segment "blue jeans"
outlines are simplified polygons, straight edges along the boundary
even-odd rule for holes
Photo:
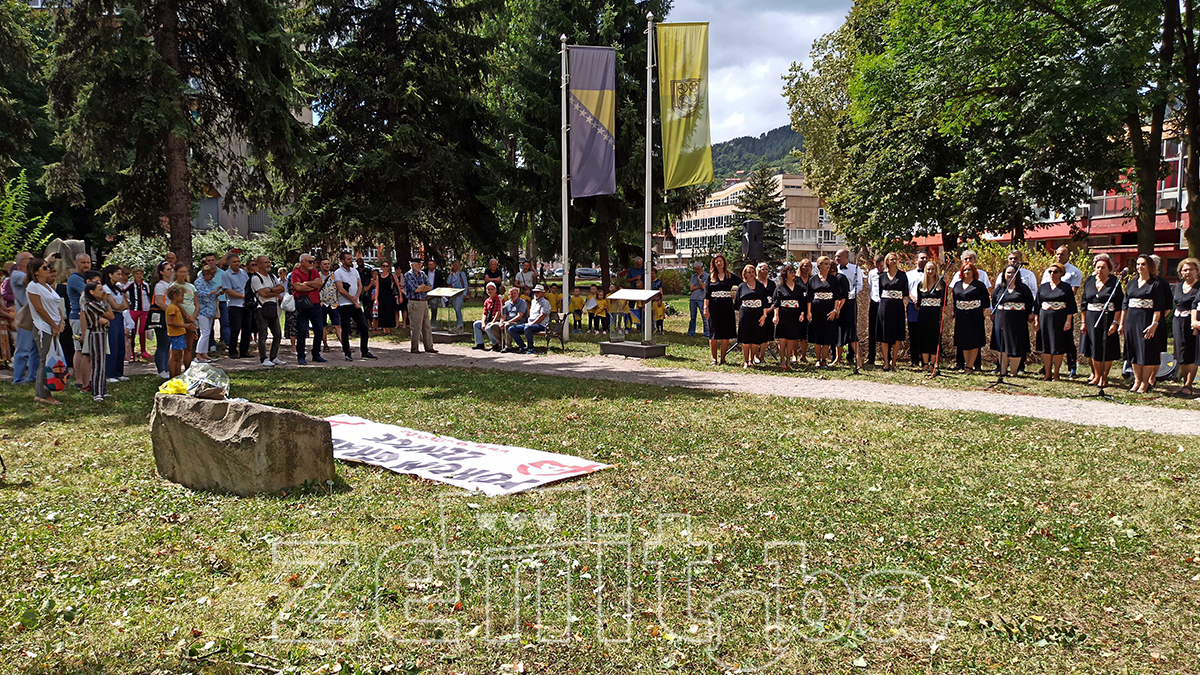
[[[308,337],[310,323],[313,329],[312,354],[314,358],[319,357],[325,328],[323,307],[318,304],[303,310],[298,308],[296,313],[297,321],[297,337],[298,341],[297,354],[299,359],[305,359],[306,351],[306,342]]]
[[[485,334],[494,347],[500,344],[500,327],[496,323],[490,331],[486,329],[482,320],[478,320],[473,323],[474,340],[476,345],[484,345]]]
[[[13,364],[13,384],[32,384],[36,382],[37,374],[41,369],[39,355],[33,332],[18,328]]]
[[[526,351],[533,347],[534,339],[534,334],[545,332],[546,326],[539,323],[534,323],[530,324],[520,324],[511,326],[506,330],[519,351]],[[527,348],[525,340],[530,341]]]
[[[457,329],[460,330],[463,328],[463,318],[462,311],[465,293],[452,299],[452,306],[456,313],[457,319]]]
[[[228,303],[227,301],[220,301],[219,304],[220,333],[221,341],[228,347],[230,339],[230,333]]]
[[[709,320],[703,317],[703,312],[704,298],[698,300],[694,299],[689,300],[690,319],[687,334],[694,337],[697,324],[697,314],[700,314],[702,320],[703,334],[706,338],[710,335]]]
[[[154,360],[158,372],[169,372],[170,344],[166,328],[156,328],[154,331],[156,345],[156,349],[154,353]]]
[[[106,377],[111,378],[118,378],[124,376],[124,368],[126,353],[125,331],[124,316],[123,312],[114,312],[114,319],[110,322],[108,330],[109,354],[105,356]]]

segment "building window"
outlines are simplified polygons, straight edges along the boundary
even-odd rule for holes
[[[247,216],[248,228],[250,233],[264,233],[267,227],[274,224],[268,211],[260,209],[252,212]]]

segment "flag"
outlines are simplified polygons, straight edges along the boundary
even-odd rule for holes
[[[712,156],[709,123],[708,66],[708,23],[664,23],[657,26],[660,101],[662,130],[665,189],[710,183],[713,179]]]
[[[615,82],[615,49],[606,47],[572,46],[568,48],[570,78],[568,95],[570,139],[570,184],[572,198],[616,193],[614,128],[616,103]]]

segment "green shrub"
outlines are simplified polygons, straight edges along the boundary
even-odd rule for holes
[[[662,281],[664,295],[677,295],[683,293],[687,286],[687,282],[677,270],[670,269],[668,270],[660,270],[657,274],[657,278]]]
[[[52,237],[44,231],[50,214],[32,218],[27,216],[28,205],[30,197],[25,171],[21,171],[17,177],[5,183],[0,183],[0,263],[7,261],[14,260],[17,253],[27,250],[41,256],[43,250]]]

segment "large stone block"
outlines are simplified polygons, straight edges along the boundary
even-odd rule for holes
[[[193,489],[248,495],[299,486],[307,481],[322,483],[335,477],[330,423],[295,411],[246,402],[202,400],[190,396],[157,394],[151,419],[151,434],[157,470],[163,477]]]

